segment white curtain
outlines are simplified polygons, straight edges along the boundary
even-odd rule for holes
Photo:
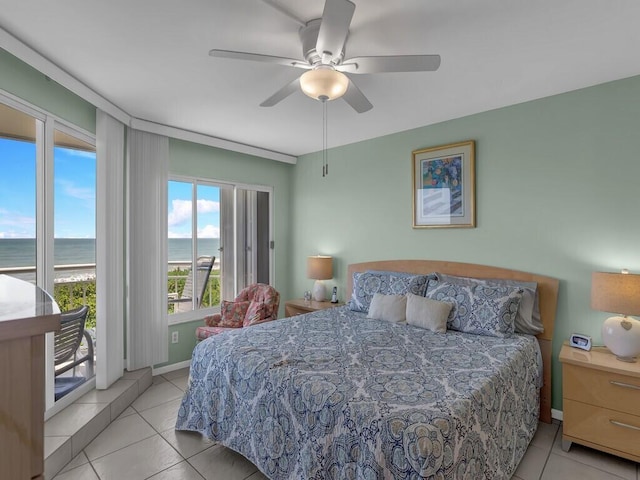
[[[124,234],[124,166],[125,162],[124,125],[101,110],[97,110],[96,122],[97,182],[97,202],[96,271],[97,344],[96,385],[97,389],[105,389],[122,376],[124,365],[124,281],[125,275],[124,252],[125,239]]]
[[[128,265],[129,269],[127,358],[128,370],[134,370],[168,361],[168,321],[166,301],[167,295],[166,273],[167,269],[167,204],[168,160],[168,137],[129,129],[128,222]]]

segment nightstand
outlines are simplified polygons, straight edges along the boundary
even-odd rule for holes
[[[318,302],[313,300],[309,301],[302,299],[293,299],[295,300],[290,300],[285,303],[285,316],[290,317],[320,310],[322,310],[344,305],[344,302],[332,303],[330,301]]]
[[[589,352],[563,345],[559,358],[562,363],[563,375],[563,432],[562,449],[568,451],[573,441],[580,444],[635,461],[640,463],[640,363],[627,363],[620,361],[604,347],[595,347]]]

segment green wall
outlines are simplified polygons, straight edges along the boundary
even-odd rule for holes
[[[282,299],[287,298],[288,280],[288,253],[290,249],[290,182],[293,165],[174,139],[170,139],[169,147],[170,163],[170,174],[189,176],[224,181],[268,186],[273,187],[275,255],[275,286],[282,294]],[[95,134],[96,118],[95,107],[4,50],[0,49],[0,88],[72,123]],[[169,326],[169,343],[172,331],[179,331],[179,344],[169,344],[169,361],[156,367],[177,363],[190,359],[195,342],[195,329],[202,320]]]
[[[0,88],[73,124],[95,134],[96,124],[96,108],[92,105],[33,68],[2,49],[0,49]]]
[[[295,167],[289,164],[174,139],[170,139],[169,146],[170,163],[169,170],[171,175],[181,175],[222,181],[273,187],[273,223],[275,244],[274,259],[274,286],[281,294],[281,315],[284,315],[284,300],[288,298],[289,282],[289,265],[291,242],[290,206],[291,202],[291,177]],[[195,343],[195,328],[204,324],[201,320],[169,326],[169,340],[173,331],[179,331],[179,344],[169,344],[169,362],[155,367],[189,360]]]
[[[640,116],[640,77],[626,79],[329,150],[330,176],[322,178],[319,153],[301,156],[293,174],[291,285],[297,287],[291,294],[299,297],[313,282],[305,277],[305,256],[318,253],[334,255],[335,282],[343,299],[348,297],[345,291],[347,263],[384,259],[435,259],[485,264],[538,273],[560,279],[560,292],[554,339],[553,408],[562,410],[561,367],[556,357],[563,342],[573,331],[592,335],[600,343],[600,325],[609,314],[590,310],[590,276],[594,270],[619,271],[622,267],[640,273],[640,212],[636,188],[640,175],[639,122]],[[412,150],[473,139],[476,143],[477,229],[412,229],[411,154]]]
[[[322,179],[320,154],[304,155],[295,166],[177,140],[170,140],[170,172],[174,174],[272,186],[274,190],[275,283],[284,300],[299,296],[313,284],[305,275],[305,257],[318,252],[335,256],[335,281],[344,300],[347,263],[380,259],[425,258],[488,264],[549,275],[561,279],[554,345],[554,355],[571,332],[577,331],[591,335],[600,342],[600,324],[609,315],[589,309],[590,274],[595,270],[615,271],[624,268],[640,272],[640,249],[636,248],[640,232],[640,215],[634,186],[640,175],[638,120],[640,116],[640,77],[627,79],[329,150],[330,175]],[[411,150],[470,139],[476,140],[477,229],[411,229]],[[0,48],[0,88],[94,133],[96,108]],[[169,346],[169,364],[187,360],[195,342],[193,333],[199,321],[168,327],[180,332],[180,344]],[[561,367],[554,361],[553,407],[561,410]]]

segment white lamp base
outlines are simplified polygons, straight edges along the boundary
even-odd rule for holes
[[[603,342],[610,351],[615,354],[618,360],[629,362],[636,362],[634,357],[640,353],[640,321],[630,317],[614,316],[608,318],[604,323],[602,327],[602,338]]]
[[[313,300],[320,302],[325,301],[326,297],[326,288],[323,281],[321,280],[316,280],[313,287],[312,294]]]

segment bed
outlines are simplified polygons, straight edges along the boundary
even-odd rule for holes
[[[545,330],[538,337],[519,335],[501,338],[451,331],[441,334],[411,326],[366,318],[366,314],[339,307],[243,329],[203,341],[193,351],[189,385],[178,413],[176,429],[197,431],[246,456],[271,480],[298,479],[327,479],[510,478],[532,439],[538,420],[550,421],[550,360],[558,281],[552,278],[500,268],[449,262],[417,260],[372,262],[349,265],[348,272],[349,292],[354,273],[372,270],[424,274],[433,272],[488,279],[508,279],[537,283],[541,319]]]

